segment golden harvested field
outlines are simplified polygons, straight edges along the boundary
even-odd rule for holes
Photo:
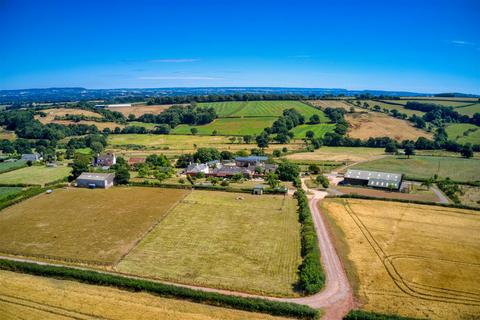
[[[145,234],[148,230],[165,217],[168,211],[189,192],[183,190],[133,187],[115,188],[105,190],[101,189],[94,190],[77,188],[57,189],[51,194],[43,194],[2,210],[0,214],[0,252],[5,253],[66,261],[107,265],[115,262],[130,250]]]
[[[182,283],[228,289],[238,291],[280,296],[296,296],[292,286],[297,282],[297,270],[301,262],[300,249],[300,226],[296,209],[296,201],[290,196],[267,195],[259,196],[240,193],[201,191],[193,191],[150,233],[118,264],[117,269],[122,272]]]
[[[384,313],[420,318],[439,319],[478,319],[480,311],[480,213],[476,211],[421,205],[379,201],[351,199],[327,199],[321,204],[321,208],[328,218],[336,239],[337,249],[342,257],[349,277],[354,286],[355,293],[362,305],[362,309]]]
[[[306,152],[291,154],[284,157],[289,160],[296,161],[323,161],[327,160],[331,161],[354,162],[366,161],[371,160],[378,159],[386,156],[382,148],[351,147],[330,147],[326,146],[312,152]]]
[[[133,319],[200,320],[216,320],[227,319],[231,320],[252,319],[256,320],[279,319],[286,319],[268,315],[216,307],[180,300],[163,298],[145,293],[134,293],[113,288],[89,285],[71,281],[52,279],[0,270],[0,314],[2,320],[19,320],[32,319],[53,320],[76,319],[102,319],[129,320]]]
[[[333,100],[309,100],[308,102],[323,109],[328,107],[335,108],[341,108],[346,110],[350,112],[352,105],[346,102],[347,101]],[[362,110],[361,108],[355,108],[354,107],[355,111]]]
[[[383,198],[398,199],[420,201],[439,202],[439,199],[433,191],[419,188],[411,193],[405,193],[393,191],[392,192],[388,191],[380,190],[369,188],[356,187],[352,187],[336,186],[335,189],[345,194],[353,194],[362,195],[379,198]]]
[[[46,117],[42,117],[38,115],[34,118],[44,124],[51,123],[54,119],[57,116],[62,117],[60,116],[73,115],[84,115],[90,117],[94,117],[99,118],[103,117],[99,114],[88,110],[77,109],[61,108],[55,108],[51,109],[46,109],[41,111],[47,114],[47,116]]]
[[[480,187],[476,187],[465,185],[461,185],[460,187],[462,191],[463,194],[460,194],[459,196],[461,203],[469,206],[476,207],[480,207]]]
[[[131,114],[135,115],[135,117],[139,117],[144,114],[155,114],[155,115],[159,114],[167,109],[173,105],[146,105],[140,104],[138,105],[133,105],[130,107],[111,107],[107,108],[108,110],[120,112],[125,116],[127,117]]]
[[[399,141],[405,140],[406,139],[415,140],[419,137],[425,137],[430,139],[432,138],[432,134],[413,127],[409,122],[391,117],[381,113],[375,112],[367,112],[363,113],[346,114],[344,118],[349,122],[350,126],[348,133],[349,136],[354,138],[367,139],[370,137],[383,137],[387,136]]]

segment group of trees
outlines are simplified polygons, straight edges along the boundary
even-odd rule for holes
[[[247,93],[243,94],[232,94],[222,95],[218,94],[204,95],[171,96],[159,97],[153,97],[147,100],[147,105],[164,104],[183,104],[195,102],[212,102],[235,101],[252,101],[275,100],[301,100],[307,98],[303,95],[289,94],[252,94]]]
[[[291,138],[293,138],[293,134],[290,130],[297,126],[305,123],[305,118],[301,113],[296,110],[292,108],[293,109],[287,109],[283,111],[282,116],[275,121],[270,128],[265,128],[261,135],[257,136],[256,142],[260,148],[264,148],[268,147],[269,135],[274,134],[273,140],[279,143],[288,143]]]
[[[211,122],[218,117],[214,108],[206,108],[198,107],[194,105],[190,105],[188,106],[173,106],[169,108],[163,112],[157,115],[149,114],[144,114],[138,118],[139,121],[149,123],[164,124],[168,125],[173,128],[180,124],[196,125],[200,125],[207,124]]]

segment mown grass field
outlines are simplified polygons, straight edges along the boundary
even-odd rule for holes
[[[164,298],[140,292],[134,293],[113,288],[89,285],[71,281],[40,277],[1,270],[0,275],[0,312],[2,320],[42,319],[48,320],[83,319],[105,319],[128,320],[135,319],[208,320],[234,320],[251,319],[255,320],[284,319],[279,317],[211,306],[180,300]]]
[[[206,107],[214,107],[219,117],[281,117],[284,110],[293,108],[303,114],[307,120],[314,114],[318,114],[323,122],[328,122],[329,120],[322,111],[298,101],[235,101],[231,102],[200,103],[199,106]]]
[[[449,139],[463,144],[468,143],[476,144],[480,144],[480,127],[472,124],[462,123],[457,123],[455,124],[451,124],[446,127],[446,131],[448,135]]]
[[[26,164],[26,162],[21,160],[17,160],[19,161],[11,162],[0,162],[0,173],[1,173],[13,170],[24,167]]]
[[[2,210],[0,217],[0,252],[28,256],[48,258],[61,261],[70,259],[74,262],[95,262],[105,264],[112,264],[129,251],[135,244],[156,223],[161,220],[174,205],[187,194],[187,191],[172,189],[146,188],[133,188],[113,188],[105,190],[95,190],[75,188],[57,189],[51,194],[43,194]]]
[[[71,172],[71,168],[66,166],[61,165],[57,167],[51,168],[42,165],[27,167],[11,171],[0,174],[0,184],[30,184],[43,185],[47,183],[62,179],[68,176]]]
[[[407,139],[411,140],[415,140],[419,137],[425,137],[430,139],[432,138],[432,134],[416,128],[408,121],[395,118],[379,112],[363,112],[361,113],[350,113],[345,116],[350,125],[348,132],[349,136],[354,138],[367,139],[370,137],[383,137],[387,136],[398,141],[402,141]]]
[[[408,115],[409,117],[413,115],[421,116],[426,113],[420,111],[407,109],[402,106],[396,104],[406,104],[406,102],[402,103],[403,102],[397,102],[397,100],[385,100],[387,102],[384,102],[374,101],[372,100],[368,100],[364,101],[361,101],[362,106],[364,102],[367,102],[371,108],[375,106],[376,105],[380,106],[382,110],[385,109],[392,110],[396,110],[400,112]],[[395,104],[385,103],[388,102],[394,103]]]
[[[376,159],[385,156],[384,149],[380,148],[372,148],[342,147],[329,147],[325,146],[313,152],[305,152],[292,154],[285,157],[286,159],[294,161],[323,161],[328,160],[333,161],[354,162],[370,160]]]
[[[413,156],[408,159],[404,157],[389,156],[384,158],[361,163],[352,167],[352,169],[360,169],[393,172],[399,172],[404,174],[408,177],[419,178],[430,178],[436,174],[442,178],[450,177],[454,181],[475,181],[480,180],[480,160],[476,159],[470,159],[446,157],[420,156]]]
[[[258,117],[256,118],[219,118],[208,124],[196,126],[184,125],[179,125],[172,130],[172,133],[179,134],[184,134],[191,135],[191,129],[196,127],[199,135],[211,135],[216,130],[218,135],[251,135],[260,134],[266,127],[270,127],[277,118],[275,117]]]
[[[321,208],[328,218],[336,241],[337,249],[342,258],[350,280],[354,287],[355,294],[365,310],[418,318],[439,319],[476,319],[480,313],[480,290],[478,284],[480,268],[480,215],[475,211],[420,205],[356,199],[327,199],[321,204]]]
[[[333,132],[335,128],[335,124],[329,124],[325,123],[323,124],[317,124],[311,125],[307,124],[301,125],[296,127],[291,130],[294,134],[295,139],[296,138],[301,139],[305,138],[306,134],[308,131],[312,131],[315,133],[315,137],[322,137],[328,132]]]
[[[295,296],[293,287],[297,280],[297,269],[301,261],[300,250],[300,227],[295,200],[289,196],[268,195],[258,196],[225,192],[193,191],[150,233],[118,264],[117,269],[122,272],[183,283],[228,289],[239,291],[280,296]]]

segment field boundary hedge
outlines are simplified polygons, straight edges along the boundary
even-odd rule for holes
[[[247,193],[251,194],[253,192],[253,188],[233,188],[218,186],[210,186],[190,185],[168,184],[152,182],[144,183],[146,182],[129,182],[129,186],[141,186],[150,187],[167,188],[189,190],[195,190],[214,191],[218,191],[238,193]],[[280,190],[264,189],[264,194],[284,194],[287,193]]]
[[[301,290],[308,294],[313,294],[318,292],[323,288],[325,281],[325,276],[321,262],[321,255],[318,243],[318,239],[311,212],[308,204],[308,200],[302,187],[300,179],[297,177],[294,182],[295,187],[297,187],[297,191],[295,193],[298,203],[299,220],[301,224],[301,246],[302,262],[299,268],[299,281],[298,285]]]
[[[20,194],[16,194],[10,195],[6,197],[0,201],[0,210],[2,210],[8,207],[18,203],[35,196],[47,190],[46,188],[34,187],[36,188],[31,188],[24,191],[20,192]]]
[[[183,287],[145,280],[132,278],[100,272],[66,267],[43,265],[34,263],[15,261],[4,259],[0,259],[0,269],[28,274],[76,281],[89,284],[114,287],[135,292],[146,292],[159,296],[169,298],[177,298],[187,300],[193,302],[254,312],[264,313],[279,316],[295,317],[301,319],[318,319],[320,315],[319,311],[307,306],[291,303],[273,301],[257,298],[251,298],[225,295],[212,292],[206,292]]]
[[[359,310],[351,310],[347,315],[342,318],[345,320],[415,320],[418,318],[402,317],[404,316],[395,315],[379,314],[381,313],[370,312]]]
[[[325,198],[349,198],[358,199],[373,200],[393,202],[409,203],[416,204],[436,206],[447,207],[461,209],[465,209],[477,211],[480,211],[480,208],[465,205],[457,204],[447,204],[432,202],[418,200],[396,199],[380,197],[373,197],[364,195],[350,194],[343,194],[345,195],[333,196],[329,195]]]

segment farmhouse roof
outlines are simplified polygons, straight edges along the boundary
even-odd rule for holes
[[[206,164],[202,164],[192,163],[194,164],[189,164],[186,171],[191,173],[198,172],[202,172],[209,169],[208,165]]]
[[[94,173],[84,172],[76,179],[85,180],[90,180],[101,181],[105,180],[112,179],[116,176],[115,175],[114,173]]]
[[[128,159],[128,164],[132,165],[135,164],[140,164],[145,163],[146,159],[147,158],[137,157],[133,157]]]
[[[256,162],[267,161],[268,159],[268,157],[264,156],[249,156],[245,157],[236,157],[235,160],[237,161],[252,162]]]

